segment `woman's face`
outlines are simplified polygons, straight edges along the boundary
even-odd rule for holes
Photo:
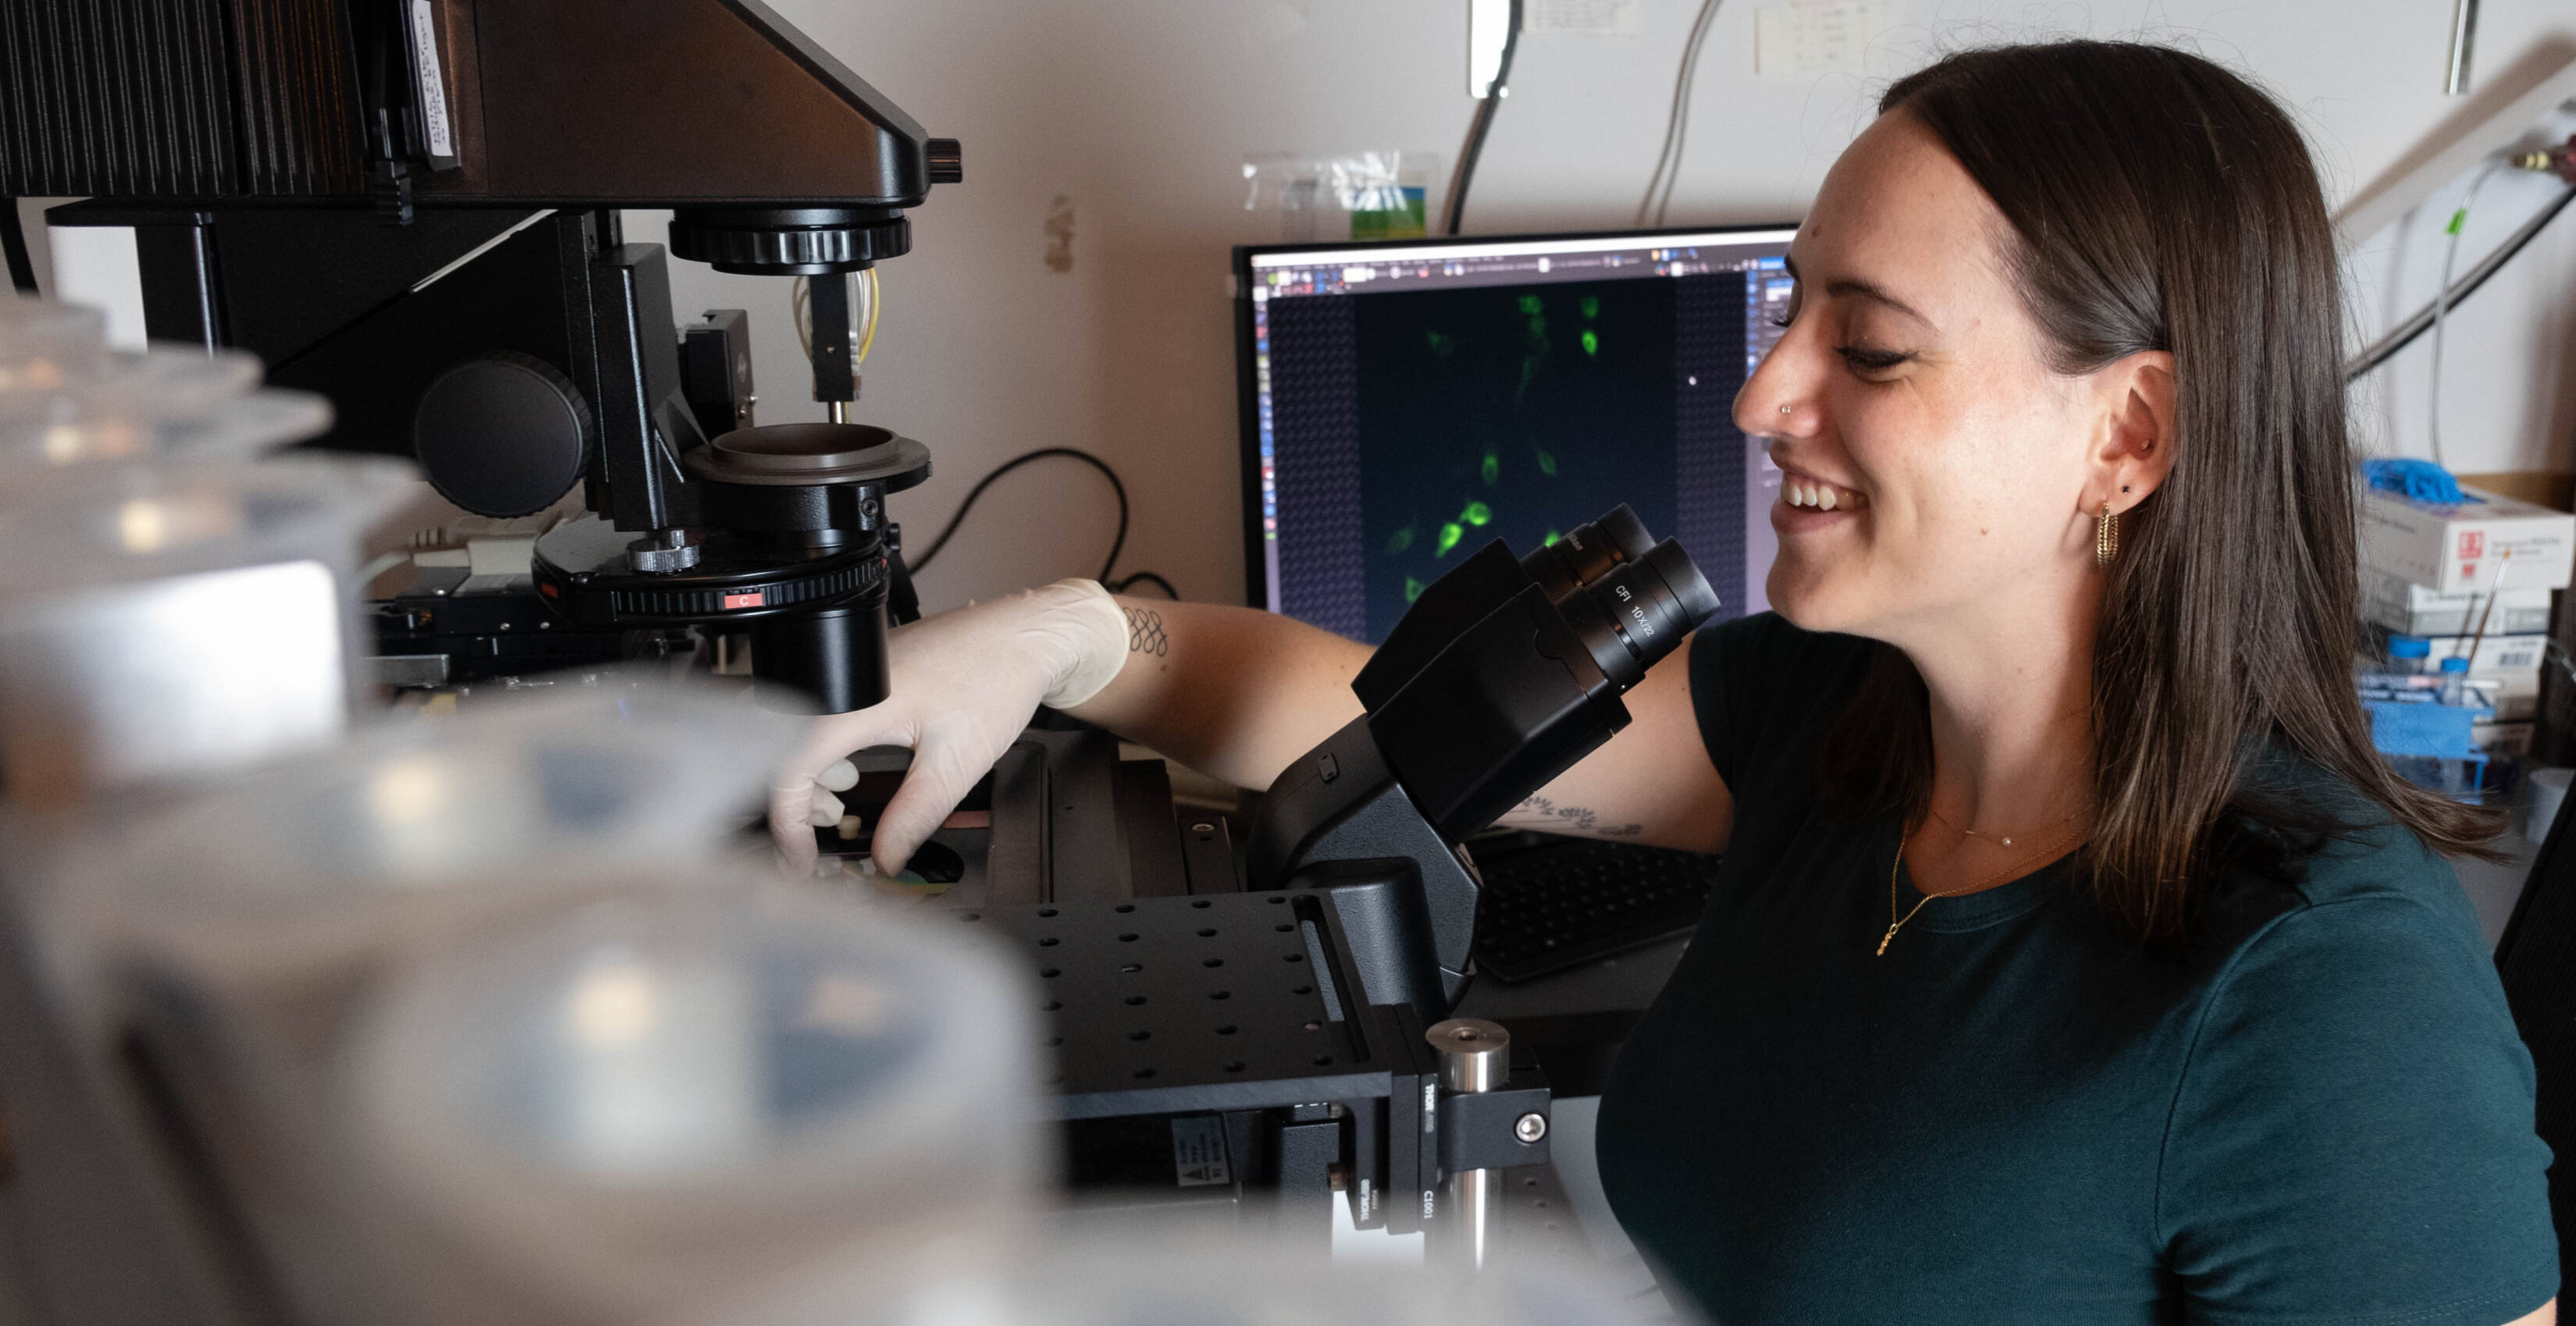
[[[1737,396],[1734,421],[1749,436],[1764,440],[1784,479],[1770,515],[1780,546],[1766,586],[1772,605],[1799,626],[1916,643],[1928,629],[1991,624],[2014,603],[2066,602],[2091,568],[2091,501],[2100,501],[2101,412],[2092,383],[2048,368],[2041,334],[2015,295],[2002,251],[2009,223],[1934,135],[1904,112],[1883,114],[1836,162],[1790,252],[1796,288],[1784,336]]]

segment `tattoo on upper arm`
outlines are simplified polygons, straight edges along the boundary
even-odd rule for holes
[[[1146,653],[1161,657],[1168,655],[1169,641],[1159,614],[1153,610],[1129,606],[1122,608],[1127,620],[1130,632],[1129,647],[1131,653]]]
[[[1531,795],[1501,820],[1516,827],[1540,829],[1610,838],[1634,837],[1643,834],[1643,824],[1604,824],[1591,807],[1561,806],[1544,796]]]

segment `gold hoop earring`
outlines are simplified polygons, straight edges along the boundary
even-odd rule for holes
[[[2108,568],[2116,557],[2119,544],[2119,519],[2107,500],[2102,503],[2097,521],[2096,534],[2096,554],[2098,567]]]

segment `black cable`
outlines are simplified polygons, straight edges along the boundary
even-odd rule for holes
[[[2572,186],[2537,212],[2466,275],[2438,298],[2439,303],[2453,311],[2523,248],[2576,199],[2576,186]],[[2434,324],[2434,304],[2430,304],[2347,362],[2344,373],[2347,384],[2374,370],[2418,338]]]
[[[5,250],[5,261],[13,289],[27,295],[37,295],[39,290],[32,263],[31,253],[24,234],[17,197],[0,197],[0,250]]]
[[[1465,200],[1497,105],[1503,98],[1516,53],[1522,22],[1522,0],[1511,0],[1506,40],[1498,62],[1496,75],[1479,104],[1472,120],[1455,169],[1444,209],[1443,234],[1459,235]]]
[[[1130,523],[1130,503],[1124,484],[1110,465],[1092,453],[1071,447],[1047,447],[1025,453],[1003,463],[977,481],[941,532],[932,541],[928,549],[910,563],[909,571],[916,575],[926,569],[954,535],[981,495],[996,481],[1019,467],[1044,459],[1058,457],[1077,460],[1099,471],[1109,482],[1116,496],[1118,515],[1117,531],[1097,578],[1115,593],[1140,580],[1150,579],[1177,600],[1180,596],[1164,578],[1151,572],[1138,572],[1112,585],[1111,576],[1126,539]]]
[[[1162,590],[1169,598],[1178,601],[1181,597],[1169,581],[1157,574],[1149,571],[1139,571],[1106,586],[1114,593],[1123,593],[1139,582],[1150,581]]]

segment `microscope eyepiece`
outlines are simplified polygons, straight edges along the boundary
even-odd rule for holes
[[[1672,652],[1692,628],[1718,611],[1719,598],[1676,541],[1665,539],[1634,560],[1623,560],[1597,579],[1567,596],[1559,605],[1600,669],[1624,691],[1643,679],[1644,672]]]
[[[1653,546],[1652,536],[1624,502],[1596,521],[1577,526],[1553,543],[1539,547],[1521,559],[1522,567],[1545,591],[1552,602],[1560,602],[1577,589],[1596,582],[1615,567],[1644,558]]]

